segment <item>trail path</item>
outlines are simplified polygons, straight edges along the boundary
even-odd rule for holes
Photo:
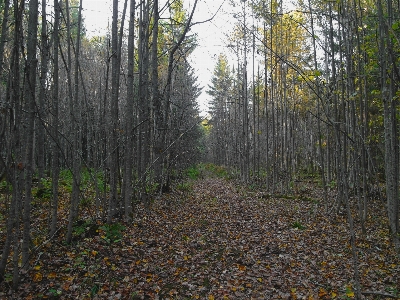
[[[38,260],[37,266],[26,275],[19,296],[36,298],[39,294],[46,295],[59,291],[59,298],[64,299],[257,299],[343,299],[353,296],[353,270],[349,242],[348,228],[345,216],[328,216],[320,212],[322,208],[317,199],[294,199],[274,198],[262,192],[249,191],[234,183],[220,178],[208,178],[195,181],[190,191],[172,193],[155,202],[149,212],[140,206],[133,224],[127,227],[121,241],[106,243],[102,230],[97,234],[88,232],[75,242],[74,247],[57,244],[48,249]],[[378,214],[376,219],[371,219],[368,228],[373,228],[366,240],[358,239],[359,254],[363,291],[376,291],[394,294],[400,287],[399,265],[389,244],[385,224],[380,223]],[[384,213],[378,210],[375,214]]]

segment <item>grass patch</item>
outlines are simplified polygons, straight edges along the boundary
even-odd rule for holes
[[[223,178],[230,178],[229,173],[226,167],[222,166],[220,166],[209,163],[205,165],[205,170],[209,172],[218,177]]]
[[[177,184],[176,189],[181,192],[184,193],[191,193],[189,192],[193,191],[193,183],[191,182],[184,182]]]
[[[291,226],[296,229],[303,230],[307,228],[299,221],[294,221],[296,222],[293,222]]]
[[[190,179],[195,180],[199,178],[201,174],[201,169],[200,171],[199,166],[191,166],[193,167],[189,167],[185,172],[185,175],[189,177]]]

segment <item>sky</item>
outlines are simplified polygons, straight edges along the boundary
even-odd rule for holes
[[[197,72],[200,85],[204,87],[203,92],[198,99],[201,111],[206,111],[209,98],[208,94],[206,92],[210,83],[213,72],[216,65],[219,54],[228,52],[226,45],[226,35],[228,35],[232,27],[232,17],[229,11],[229,0],[200,0],[196,8],[193,23],[204,21],[214,17],[211,21],[193,26],[192,31],[197,34],[198,42],[199,45],[190,58],[192,65]],[[189,2],[194,2],[194,0],[185,0]]]
[[[206,92],[218,57],[220,53],[228,53],[225,40],[227,35],[232,27],[232,16],[230,10],[229,0],[198,0],[193,19],[194,23],[206,21],[214,16],[212,20],[208,22],[195,25],[191,28],[190,34],[196,33],[199,45],[189,58],[198,78],[199,85],[203,87],[203,91],[198,100],[200,109],[204,113],[207,109],[209,98]],[[109,23],[111,26],[112,14],[112,5],[110,0],[83,0],[83,12],[88,35],[100,35],[105,34]],[[184,0],[184,4],[187,10],[190,12],[195,0]],[[124,2],[120,1],[120,10]]]

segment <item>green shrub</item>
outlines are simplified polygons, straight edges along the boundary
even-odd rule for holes
[[[1,180],[0,183],[0,193],[12,192],[12,185],[6,180]]]
[[[74,235],[79,236],[83,234],[89,229],[92,224],[91,220],[88,220],[84,221],[80,220],[75,223],[73,227],[73,231]]]
[[[67,192],[72,192],[73,175],[71,171],[69,169],[65,169],[60,171],[60,184],[65,188]]]
[[[52,180],[49,178],[42,178],[41,181],[41,187],[34,187],[32,190],[34,196],[41,199],[45,200],[49,200],[52,196]]]
[[[145,187],[146,193],[152,195],[158,192],[159,190],[159,183],[154,183],[154,182],[152,183],[147,183]]]
[[[197,166],[193,166],[191,167],[186,170],[186,174],[190,179],[194,180],[198,179],[198,176],[199,178],[201,172],[200,171]]]
[[[122,233],[125,229],[125,228],[122,224],[118,223],[115,223],[111,224],[106,224],[98,228],[101,232],[101,236],[108,244],[115,243],[121,241],[123,235]]]
[[[327,183],[327,186],[332,189],[336,188],[337,184],[335,180],[330,181],[332,182]]]

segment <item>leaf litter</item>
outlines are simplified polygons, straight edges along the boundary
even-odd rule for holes
[[[22,276],[20,288],[14,292],[9,287],[10,282],[6,280],[0,285],[0,299],[335,299],[350,299],[354,297],[353,269],[347,220],[344,213],[335,214],[324,212],[317,198],[271,196],[259,191],[251,191],[232,181],[220,178],[210,178],[194,181],[191,193],[168,193],[153,203],[150,211],[141,205],[136,206],[134,222],[115,227],[115,233],[99,221],[83,222],[82,233],[76,237],[72,245],[65,245],[63,231],[51,242],[45,244],[32,257],[32,269]],[[365,299],[385,299],[385,295],[398,296],[400,291],[399,262],[390,243],[383,204],[378,202],[373,204],[367,226],[368,232],[366,237],[356,236],[362,287]]]

